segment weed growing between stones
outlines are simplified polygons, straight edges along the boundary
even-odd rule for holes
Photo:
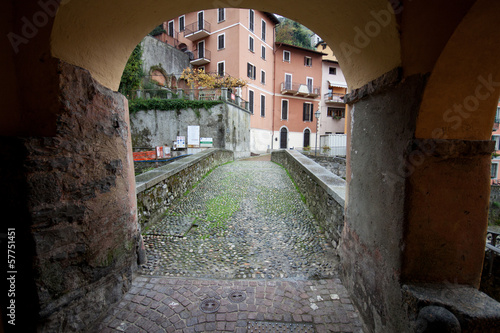
[[[284,170],[286,171],[286,173],[295,187],[297,191],[300,195],[301,199],[302,200],[305,205],[306,203],[306,199],[305,197],[300,190],[300,189],[295,181],[292,177],[288,170],[282,166],[282,165],[278,163],[273,161],[273,163],[274,163],[279,166]]]
[[[235,162],[234,164],[221,166],[204,176],[193,190],[183,197],[173,202],[166,217],[178,217],[195,219],[190,226],[190,231],[180,237],[174,237],[151,230],[144,236],[148,259],[148,264],[142,267],[142,273],[147,274],[184,277],[227,278],[318,278],[335,276],[335,269],[338,262],[333,248],[328,245],[324,235],[318,233],[318,225],[301,199],[296,187],[283,169],[270,162]]]

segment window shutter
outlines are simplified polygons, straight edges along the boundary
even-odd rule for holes
[[[303,121],[307,121],[308,120],[307,109],[307,105],[305,102],[303,105]]]

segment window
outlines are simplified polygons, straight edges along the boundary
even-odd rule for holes
[[[332,75],[336,75],[336,68],[334,67],[329,67],[329,74]]]
[[[264,70],[261,70],[261,83],[264,84],[266,83],[266,74]]]
[[[225,21],[225,8],[218,8],[218,23],[223,22],[221,21]]]
[[[217,74],[220,76],[224,76],[225,72],[225,63],[223,60],[222,62],[218,62],[217,65]]]
[[[492,163],[491,168],[491,178],[495,179],[497,178],[498,164],[499,163]]]
[[[249,106],[249,110],[253,115],[254,111],[254,91],[250,90],[249,89],[248,98]]]
[[[290,62],[290,51],[288,51],[284,50],[283,53],[283,61],[288,62]]]
[[[266,23],[263,19],[262,22],[262,26],[261,24],[262,28],[261,37],[262,41],[264,41],[265,43],[266,37]]]
[[[218,36],[218,45],[217,49],[220,50],[225,48],[225,34],[221,34],[219,35]]]
[[[500,150],[500,144],[499,146],[500,140],[500,136],[494,135],[492,135],[492,141],[495,141],[495,146],[494,150]]]
[[[284,89],[288,90],[292,89],[292,74],[285,74],[285,82]]]
[[[261,111],[261,117],[265,117],[265,102],[266,100],[265,95],[261,95],[261,103],[260,107]]]
[[[304,103],[303,106],[303,121],[313,121],[313,111],[312,113],[313,108],[313,104],[311,103]]]
[[[265,61],[266,57],[266,49],[264,45],[262,45],[261,48],[261,55],[262,59],[264,59]]]
[[[185,30],[185,17],[184,15],[179,17],[179,31],[181,32]]]
[[[341,108],[328,107],[327,112],[327,116],[330,117],[341,118],[345,118],[345,109]]]
[[[201,58],[205,58],[205,43],[204,41],[200,41],[199,43],[198,41],[198,58],[201,59]]]
[[[247,63],[247,76],[252,79],[255,80],[256,76],[256,67],[253,65],[249,63]]]
[[[304,65],[310,67],[312,67],[312,59],[311,57],[307,57],[307,55],[304,59]]]
[[[249,50],[252,52],[254,52],[254,38],[250,36],[249,37]]]
[[[288,120],[288,113],[289,101],[287,100],[282,100],[281,118],[283,120]]]
[[[205,72],[205,66],[200,66],[199,65],[198,70]]]
[[[175,31],[174,26],[174,22],[173,20],[168,22],[168,36],[173,37],[174,37],[174,33]]]
[[[254,22],[255,14],[253,10],[251,8],[249,11],[249,29],[252,33],[254,30]]]
[[[204,30],[204,12],[202,11],[200,12],[198,12],[198,30]]]
[[[309,93],[313,93],[313,78],[307,78],[307,85],[309,92]]]

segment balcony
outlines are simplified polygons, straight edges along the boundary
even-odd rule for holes
[[[204,20],[202,21],[197,21],[193,23],[186,26],[184,32],[184,37],[194,42],[198,40],[202,39],[210,35],[211,31],[211,27],[210,23]]]
[[[330,103],[345,104],[345,99],[344,101],[345,94],[339,93],[335,93],[331,92],[324,95],[324,97],[325,103]]]
[[[285,95],[287,94],[297,96],[315,98],[319,96],[320,94],[320,87],[308,86],[307,84],[297,83],[286,82],[282,82],[281,85],[281,93]]]
[[[211,53],[209,50],[205,49],[196,49],[192,52],[194,57],[190,62],[191,64],[195,66],[199,66],[207,64],[211,62]]]

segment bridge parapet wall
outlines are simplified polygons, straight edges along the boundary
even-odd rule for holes
[[[207,172],[216,167],[227,162],[234,160],[234,152],[222,149],[208,149],[208,150],[177,160],[164,166],[140,175],[136,177],[136,187],[138,214],[138,218],[142,229],[159,221],[168,208],[172,201],[184,194],[188,190],[192,188]]]
[[[335,247],[338,245],[344,222],[344,210],[346,182],[341,178],[335,175],[309,158],[294,150],[281,150],[272,152],[272,161],[281,164],[290,174],[304,196],[306,204],[311,212],[324,230],[327,237]]]

